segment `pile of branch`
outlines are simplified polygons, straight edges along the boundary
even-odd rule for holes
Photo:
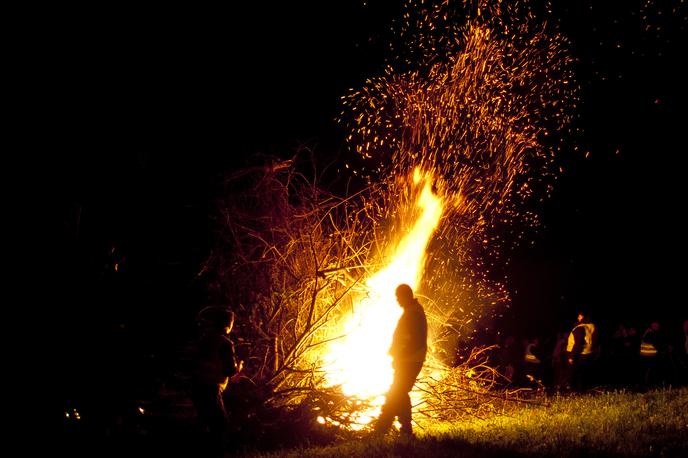
[[[346,427],[354,426],[360,413],[370,409],[367,401],[344,395],[338,386],[328,386],[322,360],[329,343],[343,337],[341,324],[347,319],[356,301],[366,294],[363,282],[384,263],[385,247],[401,228],[395,225],[403,216],[399,205],[390,204],[390,200],[403,198],[403,188],[384,185],[344,198],[327,193],[315,185],[317,177],[307,178],[291,160],[244,170],[227,178],[216,246],[204,271],[216,303],[227,305],[238,315],[233,333],[238,353],[245,362],[243,385],[231,389],[244,399],[252,399],[256,410],[272,409],[264,418],[300,418],[315,423],[319,417],[328,419],[328,424]],[[478,351],[456,368],[451,358],[454,344],[471,318],[461,310],[452,288],[439,286],[434,291],[448,299],[441,301],[425,300],[431,328],[435,329],[436,346],[443,375],[425,379],[419,385],[425,393],[425,401],[415,409],[428,418],[453,419],[466,414],[481,416],[494,409],[494,398],[490,393],[496,388],[496,375]],[[468,280],[457,275],[464,270],[450,270],[448,261],[442,263],[444,282],[448,285],[467,284]],[[261,415],[249,407],[245,410],[248,417]]]
[[[360,195],[344,199],[327,193],[313,184],[317,180],[309,179],[288,161],[245,170],[227,178],[218,237],[219,242],[207,263],[205,271],[216,301],[230,306],[237,315],[234,334],[239,343],[238,352],[245,360],[245,377],[269,395],[263,401],[273,405],[296,405],[308,398],[317,398],[323,394],[324,374],[320,362],[328,343],[340,337],[333,326],[351,307],[352,301],[368,271],[372,219],[368,214],[372,209]]]
[[[509,381],[490,364],[490,354],[497,346],[473,347],[467,358],[461,364],[451,367],[444,367],[437,371],[438,375],[429,375],[420,379],[415,388],[423,393],[422,401],[413,408],[427,420],[454,421],[472,418],[485,419],[492,415],[503,413],[516,403],[539,403],[537,397],[533,395],[534,390],[528,388],[506,389]]]

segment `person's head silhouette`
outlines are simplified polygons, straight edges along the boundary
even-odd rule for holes
[[[401,284],[396,288],[395,295],[396,293],[396,298],[400,306],[404,308],[413,303],[414,299],[414,294],[412,289],[409,285],[405,284]]]

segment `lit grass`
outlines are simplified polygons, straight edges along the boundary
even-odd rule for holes
[[[688,456],[688,388],[655,391],[644,394],[616,392],[548,399],[549,406],[525,406],[507,415],[481,420],[451,424],[447,423],[427,425],[423,431],[417,431],[418,439],[409,441],[393,437],[383,439],[353,441],[327,447],[314,447],[268,454],[251,454],[246,456],[261,457],[401,457],[407,456],[427,457],[542,456]]]

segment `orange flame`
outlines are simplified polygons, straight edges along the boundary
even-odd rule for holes
[[[402,312],[395,299],[394,292],[397,285],[405,282],[415,289],[421,280],[426,256],[426,248],[441,218],[444,206],[442,199],[433,193],[431,184],[432,174],[422,172],[417,167],[413,177],[414,186],[423,186],[414,205],[420,211],[418,217],[394,248],[387,267],[373,275],[365,283],[369,295],[359,302],[351,318],[344,325],[345,338],[331,346],[325,359],[328,382],[332,385],[341,385],[345,394],[367,399],[379,408],[384,400],[383,396],[392,382],[393,371],[388,351],[397,321]],[[360,423],[368,423],[379,409],[359,418]]]

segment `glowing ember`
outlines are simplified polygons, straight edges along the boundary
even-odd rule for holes
[[[571,67],[572,61],[564,46],[566,40],[543,22],[539,24],[529,6],[516,1],[513,8],[499,2],[464,2],[467,15],[461,19],[446,2],[431,5],[409,0],[399,36],[408,43],[395,62],[390,62],[384,76],[369,79],[364,87],[342,98],[350,117],[350,142],[366,163],[359,171],[373,182],[385,182],[389,176],[405,176],[412,171],[418,199],[407,203],[394,200],[408,189],[392,186],[378,198],[386,216],[397,216],[402,226],[411,228],[392,245],[386,266],[365,281],[367,296],[354,305],[353,315],[344,325],[346,338],[333,345],[325,359],[328,383],[342,386],[345,393],[380,402],[392,379],[391,360],[387,352],[400,311],[392,291],[401,282],[432,291],[432,309],[441,322],[468,323],[479,318],[485,310],[509,298],[502,285],[486,280],[490,262],[500,262],[501,236],[490,232],[494,225],[516,221],[525,226],[538,224],[537,216],[523,204],[550,191],[558,170],[553,161],[558,147],[551,133],[564,131],[571,121],[569,112],[577,100]],[[442,198],[433,194],[431,183],[442,192]],[[449,353],[456,347],[445,337]],[[433,253],[425,253],[433,237]],[[421,211],[410,211],[409,204]]]
[[[549,13],[526,2],[449,1],[445,2],[428,2],[409,0],[398,33],[399,39],[383,75],[369,79],[364,86],[343,97],[344,114],[351,131],[349,140],[362,159],[360,173],[373,182],[381,182],[419,167],[430,172],[443,183],[443,196],[462,196],[446,206],[441,224],[437,227],[422,288],[431,292],[434,311],[448,320],[475,325],[499,304],[508,304],[508,291],[490,272],[494,267],[503,268],[510,248],[522,242],[524,229],[538,226],[539,219],[534,209],[549,194],[560,171],[555,159],[563,140],[559,134],[569,131],[578,96],[573,71],[573,59],[566,49],[567,40],[550,23]],[[388,201],[384,204],[395,212],[397,203]],[[453,351],[452,343],[447,341],[447,351]]]
[[[343,341],[333,344],[326,358],[326,366],[329,382],[333,385],[341,385],[345,394],[354,395],[371,400],[374,405],[380,405],[384,399],[381,395],[385,394],[391,383],[393,374],[390,357],[387,353],[397,321],[402,312],[394,296],[395,287],[402,282],[408,284],[415,288],[419,284],[424,267],[427,245],[442,216],[443,206],[440,197],[434,195],[431,189],[431,176],[422,174],[420,170],[416,169],[413,176],[414,186],[421,190],[416,201],[412,203],[419,211],[419,215],[408,231],[395,246],[387,267],[374,275],[365,282],[369,294],[355,307],[353,315],[344,326],[346,337]]]

